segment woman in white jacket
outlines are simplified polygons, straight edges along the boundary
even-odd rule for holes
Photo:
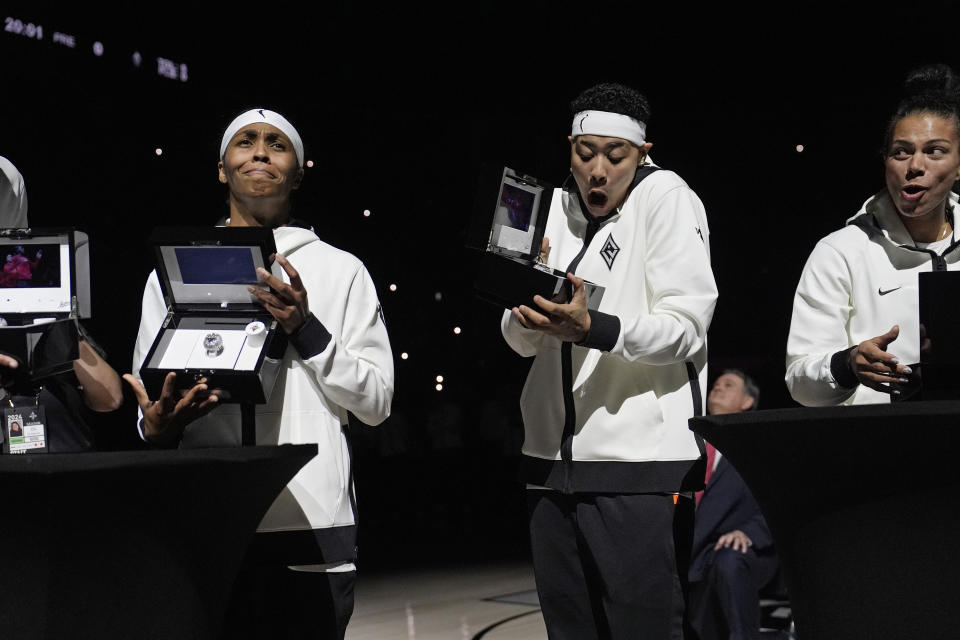
[[[529,523],[533,561],[541,608],[550,639],[631,638],[679,638],[683,606],[678,569],[691,541],[679,522],[692,521],[692,491],[703,487],[701,448],[686,421],[702,412],[706,369],[706,338],[718,293],[709,261],[709,230],[704,206],[690,187],[675,172],[651,166],[646,130],[651,108],[644,95],[624,85],[602,84],[587,89],[571,103],[570,178],[553,196],[546,225],[545,263],[567,273],[574,293],[571,302],[562,305],[535,296],[531,303],[506,311],[500,328],[508,344],[521,356],[534,358],[520,401],[524,423],[523,468],[528,487]],[[599,309],[587,311],[583,278],[606,287]]]
[[[819,241],[806,263],[796,292],[787,350],[786,383],[795,401],[811,406],[888,402],[891,395],[901,395],[914,372],[910,365],[919,361],[918,272],[960,269],[960,236],[955,229],[954,208],[958,200],[951,190],[960,173],[960,77],[943,64],[912,71],[906,81],[906,93],[887,127],[884,156],[886,188],[868,200],[846,226]]]
[[[377,425],[389,416],[393,389],[392,353],[373,282],[360,260],[321,241],[313,232],[290,218],[291,196],[303,177],[303,146],[297,131],[281,114],[258,108],[239,115],[224,131],[220,151],[219,178],[229,188],[229,215],[226,226],[265,226],[273,229],[283,281],[262,269],[260,276],[270,289],[249,288],[287,333],[289,342],[269,404],[256,406],[257,444],[318,443],[318,454],[299,471],[265,514],[238,581],[228,615],[224,638],[342,638],[353,608],[354,563],[356,538],[350,457],[344,430],[350,412],[367,424]],[[129,374],[123,377],[134,387],[142,412],[141,430],[146,441],[182,447],[236,446],[241,442],[239,406],[228,404],[210,413],[220,403],[215,390],[207,394],[206,384],[198,384],[181,398],[173,394],[174,373],[170,373],[158,402],[151,402],[139,381]],[[137,372],[164,319],[166,310],[155,272],[147,282],[133,369]]]

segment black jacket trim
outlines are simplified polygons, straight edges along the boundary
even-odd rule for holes
[[[856,346],[834,353],[831,358],[830,365],[830,370],[832,375],[839,386],[843,388],[850,389],[858,386],[859,380],[851,369],[849,362],[849,354]]]
[[[703,438],[698,433],[694,432],[695,439],[700,455],[691,468],[689,475],[691,479],[687,482],[693,482],[696,486],[692,489],[698,491],[705,487],[706,459],[706,448]],[[693,417],[702,417],[703,398],[697,370],[693,362],[685,361],[691,392],[693,407]]]
[[[306,360],[324,351],[333,337],[320,321],[314,316],[311,312],[298,330],[289,336],[289,341],[296,349],[301,359]]]
[[[522,461],[524,478],[527,483],[569,493],[672,493],[682,491],[695,491],[703,488],[703,463],[699,460],[634,462],[606,461],[578,461],[546,460],[524,455]],[[569,478],[569,486],[564,486]]]
[[[357,538],[355,525],[347,525],[320,529],[268,532],[257,532],[247,554],[253,562],[267,564],[304,565],[354,561],[357,556]]]
[[[703,402],[702,391],[699,382],[699,376],[695,366],[692,362],[688,361],[685,363],[691,389],[691,393],[693,404],[693,416],[698,417],[702,416],[702,408]]]
[[[573,382],[572,373],[572,345],[568,341],[561,344],[561,389],[564,405],[564,421],[561,444],[561,451],[563,480],[559,488],[565,493],[570,493],[574,485],[572,461],[572,449],[576,423],[576,413],[572,387]]]
[[[621,323],[617,316],[594,310],[589,310],[591,321],[591,326],[585,338],[577,345],[608,352],[615,346],[619,337]]]

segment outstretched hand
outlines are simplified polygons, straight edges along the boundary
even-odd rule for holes
[[[897,339],[899,332],[899,326],[894,326],[887,333],[862,342],[849,353],[849,361],[851,369],[861,384],[878,391],[895,395],[900,393],[901,388],[909,382],[907,377],[912,373],[912,369],[906,365],[899,364],[899,360],[894,356],[886,351],[890,343]]]
[[[298,273],[284,256],[278,253],[275,258],[290,278],[290,284],[285,283],[263,268],[258,268],[257,273],[270,289],[266,291],[258,287],[248,287],[249,292],[254,295],[263,306],[278,322],[287,334],[291,334],[297,331],[304,322],[309,314],[309,309],[306,292]]]
[[[123,379],[131,386],[143,414],[143,433],[148,441],[160,444],[169,444],[179,439],[185,427],[190,423],[218,406],[219,399],[216,389],[205,395],[208,387],[204,378],[178,399],[175,387],[176,373],[170,371],[165,378],[159,399],[152,402],[141,382],[131,374],[123,374]]]
[[[539,295],[535,296],[533,301],[545,314],[525,305],[511,309],[513,316],[525,327],[543,332],[565,342],[581,342],[589,332],[591,321],[586,302],[584,280],[568,272],[567,278],[573,287],[573,296],[567,304],[551,301]]]

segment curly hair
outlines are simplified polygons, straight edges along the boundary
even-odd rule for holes
[[[909,72],[904,83],[904,95],[888,123],[885,133],[883,149],[885,153],[889,149],[897,123],[905,117],[920,113],[929,113],[953,120],[959,135],[960,133],[960,77],[947,64],[935,64],[918,68]]]
[[[650,105],[646,97],[634,89],[621,84],[613,83],[601,83],[593,86],[585,90],[570,103],[571,116],[586,110],[594,110],[611,112],[626,115],[649,125],[651,111]]]

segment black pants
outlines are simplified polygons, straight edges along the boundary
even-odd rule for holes
[[[773,579],[780,563],[774,554],[759,555],[749,548],[745,554],[727,547],[711,552],[704,570],[704,580],[691,584],[690,601],[690,621],[700,640],[756,640],[760,638],[760,611],[758,591]]]
[[[686,574],[685,553],[679,559],[676,550],[690,548],[689,525],[692,521],[692,500],[682,498],[677,506],[672,495],[648,494],[586,494],[564,495],[554,491],[528,490],[529,519],[536,584],[550,640],[634,639],[665,640],[682,638],[683,592],[679,576]]]
[[[354,607],[355,571],[335,573],[293,571],[283,565],[248,562],[240,570],[228,608],[221,637],[225,640],[245,639],[298,640],[302,639],[323,640],[342,640]]]

